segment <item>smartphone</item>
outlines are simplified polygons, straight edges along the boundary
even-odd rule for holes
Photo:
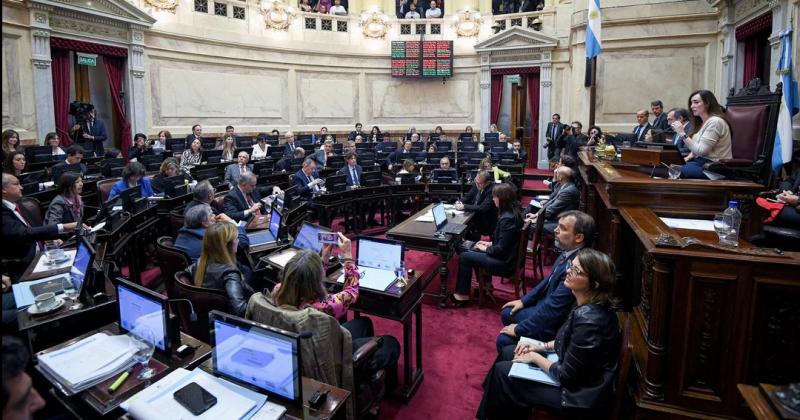
[[[333,232],[319,232],[318,235],[318,240],[320,243],[327,244],[332,244],[337,245],[339,241],[339,238],[337,233]]]
[[[217,398],[196,383],[193,382],[174,392],[173,396],[178,403],[179,403],[195,416],[199,416],[217,403]]]

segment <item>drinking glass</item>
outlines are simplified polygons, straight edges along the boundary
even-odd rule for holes
[[[669,179],[677,179],[680,177],[681,171],[681,167],[678,165],[676,165],[672,164],[674,165],[669,165],[668,170]]]
[[[62,280],[62,286],[64,290],[64,296],[69,299],[74,300],[78,295],[78,291],[75,286],[71,279],[65,276]]]
[[[728,221],[726,217],[723,213],[716,213],[714,217],[714,227],[717,234],[719,238],[720,243],[724,243],[727,239],[728,232],[730,231],[730,227]]]
[[[133,354],[134,361],[141,364],[142,368],[137,378],[141,380],[146,380],[152,378],[156,372],[149,365],[149,361],[153,354],[155,349],[155,340],[153,332],[148,328],[140,326],[132,331],[129,335]]]
[[[53,242],[46,242],[44,245],[44,251],[46,260],[50,264],[54,264],[59,261],[64,259],[64,252],[57,243]]]

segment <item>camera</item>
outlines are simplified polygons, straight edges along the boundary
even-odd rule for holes
[[[69,114],[75,117],[76,123],[81,125],[85,122],[88,117],[88,113],[94,109],[94,107],[92,104],[78,101],[74,101],[70,103]]]

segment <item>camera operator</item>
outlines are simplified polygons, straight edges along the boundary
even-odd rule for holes
[[[79,104],[78,108],[74,114],[76,118],[76,122],[71,129],[71,134],[73,141],[79,144],[89,142],[93,143],[96,156],[102,156],[104,152],[104,142],[107,137],[107,132],[105,124],[96,118],[96,109],[90,104]]]

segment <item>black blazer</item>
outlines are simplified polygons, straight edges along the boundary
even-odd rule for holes
[[[291,147],[289,143],[288,142],[284,144],[284,157],[289,157],[291,160],[293,157],[294,150]],[[293,144],[295,148],[302,147],[298,145],[296,141]]]
[[[517,246],[519,242],[520,230],[523,224],[521,216],[516,215],[512,212],[505,212],[500,215],[492,236],[492,245],[486,249],[487,255],[508,265],[509,270],[513,267],[512,263],[516,260],[517,252]]]
[[[237,186],[231,189],[225,197],[223,201],[224,207],[224,213],[234,220],[239,221],[246,218],[244,211],[250,208],[243,193]],[[259,203],[262,197],[262,194],[269,195],[271,194],[272,186],[262,188],[256,187],[251,194],[253,203]]]
[[[337,173],[339,175],[344,175],[346,178],[346,186],[352,186],[355,184],[353,180],[349,165],[346,165],[340,169]],[[362,167],[356,164],[355,169],[359,182],[359,186],[362,178],[363,171]]]
[[[387,163],[395,165],[398,164],[402,164],[405,159],[409,159],[414,160],[416,156],[416,153],[412,151],[405,153],[403,148],[399,148],[390,154],[387,159]]]
[[[644,127],[639,133],[636,139],[636,141],[645,141],[645,138],[646,134],[654,127],[649,123],[647,123]],[[638,125],[637,126],[636,125],[632,131],[635,135],[640,126]]]
[[[619,327],[616,315],[607,307],[595,304],[584,304],[574,309],[556,335],[554,346],[560,360],[552,364],[549,370],[551,376],[559,380],[562,390],[561,394],[562,406],[566,407],[592,409],[600,408],[610,400],[613,389],[620,345]]]
[[[547,124],[546,138],[550,138],[554,141],[558,139],[562,135],[564,128],[564,124],[551,122]],[[555,134],[553,137],[553,126],[555,126]]]
[[[23,222],[19,220],[12,210],[2,204],[2,231],[3,235],[2,256],[4,260],[11,260],[6,264],[6,268],[14,280],[21,275],[33,259],[36,253],[36,241],[57,239],[59,233],[57,224],[27,227]],[[24,207],[20,206],[20,211],[25,219],[29,221],[33,220]]]
[[[310,200],[313,195],[313,189],[307,186],[308,182],[307,177],[304,172],[300,168],[293,176],[293,182],[297,188],[296,189],[297,193],[302,199],[306,200]],[[311,175],[312,179],[316,179],[318,177],[314,174]]]
[[[474,185],[462,201],[465,210],[476,212],[473,217],[475,229],[482,235],[487,235],[492,233],[497,222],[497,211],[492,199],[492,193],[493,185],[490,181],[481,193]]]
[[[129,150],[128,156],[128,160],[136,158],[138,160],[141,156],[150,155],[154,155],[153,149],[148,147],[140,148],[136,146],[132,146]]]
[[[652,129],[664,130],[668,129],[668,124],[666,112],[662,112],[659,116],[655,118],[651,126]]]

